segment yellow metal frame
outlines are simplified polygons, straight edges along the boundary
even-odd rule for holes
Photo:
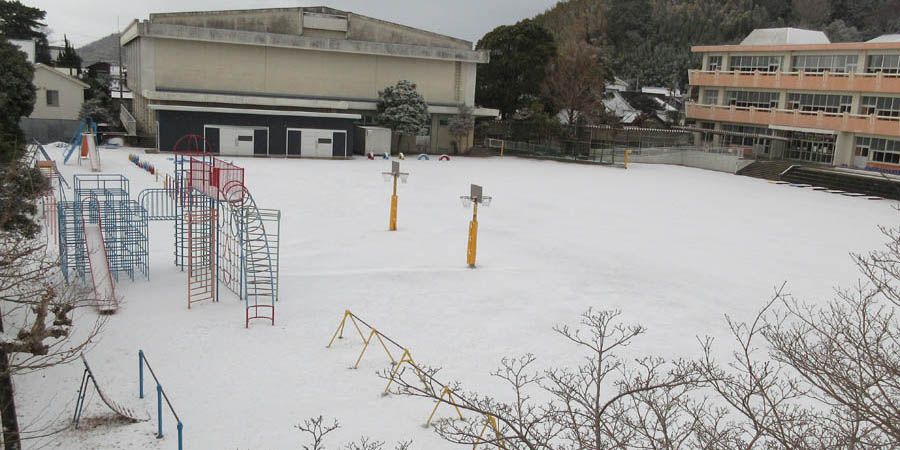
[[[499,429],[496,419],[491,415],[486,415],[485,423],[477,439],[473,445],[473,450],[475,450],[481,442],[485,432],[489,426],[492,428],[496,436],[496,444],[497,448],[502,450],[506,450],[505,442]]]
[[[467,249],[467,264],[474,269],[476,261],[477,239],[478,226],[477,217],[478,202],[473,201],[474,208],[473,209],[473,217],[469,225],[469,229]]]
[[[354,365],[354,369],[358,368],[358,366],[370,343],[373,337],[377,337],[382,346],[387,354],[391,360],[392,364],[396,364],[396,361],[388,349],[382,338],[380,333],[376,329],[372,329],[368,337],[365,341],[364,346],[359,356]]]
[[[330,348],[337,337],[340,333],[340,338],[343,338],[343,333],[346,322],[348,318],[349,318],[361,337],[364,342],[368,342],[364,335],[350,310],[345,310],[345,312],[338,327],[326,348]]]
[[[445,386],[441,394],[426,423],[426,426],[430,425],[435,414],[437,410],[441,403],[446,403],[452,405],[456,410],[458,414],[460,419],[463,419],[463,416],[459,408],[455,403],[452,392],[449,388]],[[447,400],[445,402],[444,398],[445,394],[447,396]]]
[[[414,361],[408,349],[404,348],[403,353],[399,361],[395,365],[388,383],[384,391],[385,394],[387,394],[391,385],[397,376],[399,372],[401,365],[405,362],[416,370],[417,374],[427,389],[428,385],[423,374]]]

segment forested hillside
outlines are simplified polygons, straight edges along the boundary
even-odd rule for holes
[[[568,34],[572,27],[585,27],[591,44],[602,48],[607,52],[610,72],[639,86],[650,85],[684,87],[687,83],[687,69],[698,66],[699,62],[690,52],[691,45],[737,43],[755,28],[791,26],[825,31],[833,42],[863,41],[888,33],[900,33],[900,0],[572,0],[562,2],[534,19],[558,37]]]

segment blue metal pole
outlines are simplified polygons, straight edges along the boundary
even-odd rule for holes
[[[183,450],[183,436],[182,438],[183,425],[181,421],[180,420],[177,424],[178,436],[178,448],[179,450]]]
[[[158,404],[158,433],[157,438],[159,439],[163,437],[162,424],[162,388],[160,384],[157,384]]]
[[[144,399],[143,380],[143,354],[142,350],[139,350],[139,398]]]

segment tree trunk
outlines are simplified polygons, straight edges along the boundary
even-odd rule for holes
[[[5,450],[21,450],[21,445],[16,410],[14,399],[14,392],[9,367],[9,359],[6,351],[0,348],[0,421],[2,421],[2,436]],[[3,333],[3,328],[2,319],[0,319],[0,333]]]

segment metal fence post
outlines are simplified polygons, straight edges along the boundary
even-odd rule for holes
[[[139,358],[139,398],[144,399],[143,380],[143,353],[140,349],[138,354]]]
[[[161,385],[157,382],[158,408],[158,432],[157,439],[161,439],[163,437],[162,424],[162,389]]]

